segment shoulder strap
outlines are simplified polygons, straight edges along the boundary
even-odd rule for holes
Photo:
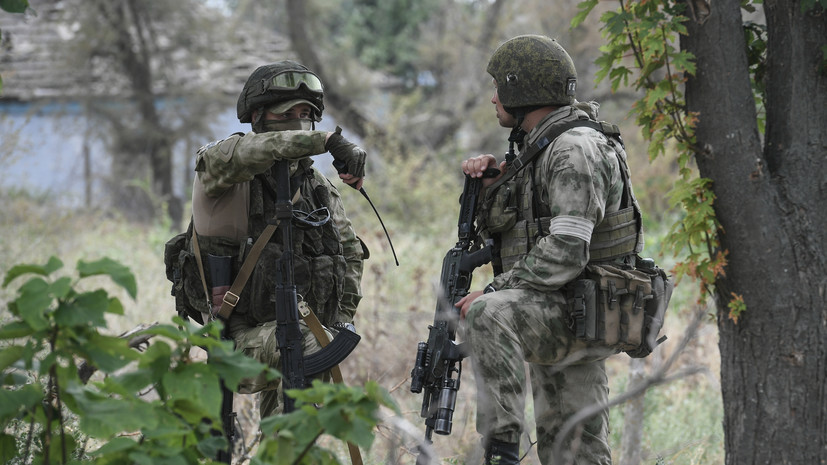
[[[563,133],[575,127],[589,127],[599,131],[609,136],[620,136],[619,128],[613,124],[605,122],[599,122],[587,119],[580,119],[553,126],[543,134],[533,143],[526,147],[516,159],[511,164],[505,175],[489,187],[487,191],[491,192],[497,187],[505,183],[531,162],[547,147],[558,137]]]
[[[229,290],[225,294],[221,305],[216,314],[225,319],[229,318],[238,302],[241,294],[254,269],[256,263],[265,246],[271,239],[280,222],[278,219],[274,224],[268,224],[254,244],[239,271]],[[207,301],[211,304],[199,247],[197,239],[197,234],[193,227],[193,242],[194,252],[199,269],[201,279]],[[300,195],[300,191],[297,191],[292,200],[295,203]]]

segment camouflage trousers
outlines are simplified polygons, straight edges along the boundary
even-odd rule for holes
[[[552,464],[552,448],[557,435],[567,420],[584,407],[608,401],[608,386],[604,359],[614,352],[604,347],[592,345],[576,338],[567,325],[567,310],[565,296],[560,292],[543,293],[532,290],[510,289],[481,295],[473,303],[467,315],[464,336],[470,347],[477,388],[477,431],[485,437],[511,443],[519,442],[523,430],[526,390],[526,371],[524,362],[528,362],[537,433],[538,455],[543,464]],[[611,464],[611,454],[608,442],[608,409],[603,409],[600,413],[583,421],[564,440],[562,450],[573,455],[575,464]]]
[[[278,370],[282,370],[280,355],[276,338],[276,322],[274,321],[234,331],[232,335],[237,350],[243,351],[247,356]],[[260,418],[281,413],[282,405],[280,401],[283,397],[280,380],[268,381],[263,374],[256,377],[244,379],[240,382],[238,392],[242,394],[260,393]],[[300,321],[300,327],[303,337],[302,346],[303,354],[308,355],[321,350],[321,345],[304,322]],[[330,379],[330,374],[327,372],[313,377],[327,381]],[[326,329],[328,336],[332,339],[333,335]]]

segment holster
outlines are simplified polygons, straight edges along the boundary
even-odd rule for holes
[[[234,257],[230,256],[219,256],[208,253],[208,265],[211,288],[211,299],[212,307],[211,311],[213,315],[216,315],[221,307],[223,300],[233,281],[233,274],[232,265]]]

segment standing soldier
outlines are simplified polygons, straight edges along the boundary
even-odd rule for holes
[[[561,127],[573,121],[596,121],[598,104],[575,101],[576,71],[570,56],[555,40],[539,35],[521,35],[506,42],[495,51],[486,70],[493,78],[495,89],[492,99],[500,125],[512,130],[509,140],[520,148],[518,155],[512,150],[502,163],[489,154],[469,158],[462,163],[463,172],[477,178],[488,168],[499,168],[502,173],[498,178],[484,179],[477,222],[483,237],[495,241],[494,280],[481,291],[472,292],[457,303],[463,318],[478,387],[477,430],[483,437],[486,463],[518,464],[527,384],[524,363],[528,361],[537,429],[538,454],[542,463],[552,464],[552,446],[563,424],[583,407],[607,403],[608,385],[604,359],[617,351],[604,342],[576,338],[567,300],[567,285],[579,278],[588,264],[607,263],[633,268],[636,254],[642,250],[639,211],[624,173],[626,153],[617,139],[591,127]],[[608,409],[583,421],[562,443],[576,464],[611,464],[608,440]],[[603,220],[624,208],[633,213],[631,226],[618,231],[614,249],[593,237],[602,231]]]
[[[300,309],[314,312],[328,338],[337,331],[354,330],[353,321],[361,297],[360,281],[367,252],[351,226],[338,191],[313,165],[310,156],[330,152],[344,182],[361,189],[366,153],[344,138],[339,128],[333,133],[314,130],[324,108],[322,83],[314,73],[299,63],[287,60],[257,68],[249,77],[238,98],[237,114],[241,123],[251,123],[252,133],[237,133],[198,150],[192,202],[193,221],[187,244],[179,259],[181,278],[175,292],[177,308],[200,321],[221,316],[237,350],[281,371],[279,346],[276,337],[276,309],[277,262],[284,249],[283,236],[267,230],[277,215],[277,184],[276,161],[289,160],[290,189],[292,206],[294,280]],[[244,380],[238,388],[241,393],[261,393],[261,418],[280,412],[278,381],[267,381],[263,375],[256,379]],[[321,348],[320,342],[302,320],[303,354],[311,354]],[[248,259],[255,265],[238,293],[227,292]]]

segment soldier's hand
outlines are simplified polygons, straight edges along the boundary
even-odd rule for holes
[[[462,162],[462,168],[463,172],[473,178],[483,178],[482,180],[483,187],[489,186],[501,177],[505,173],[506,167],[505,161],[500,162],[499,165],[500,175],[492,178],[484,178],[483,177],[483,173],[490,168],[495,168],[498,166],[496,158],[490,154],[484,154],[472,157]]]
[[[466,295],[456,302],[455,306],[460,309],[460,315],[461,319],[465,319],[468,311],[471,305],[476,298],[483,294],[483,291],[473,291]]]
[[[366,153],[361,147],[348,141],[345,137],[341,135],[341,128],[337,127],[335,132],[330,135],[326,142],[325,147],[334,159],[333,165],[340,174],[349,174],[354,178],[363,178],[366,157]]]
[[[360,178],[346,173],[340,173],[339,178],[344,182],[352,187],[357,190],[360,190],[362,187],[364,178]]]

